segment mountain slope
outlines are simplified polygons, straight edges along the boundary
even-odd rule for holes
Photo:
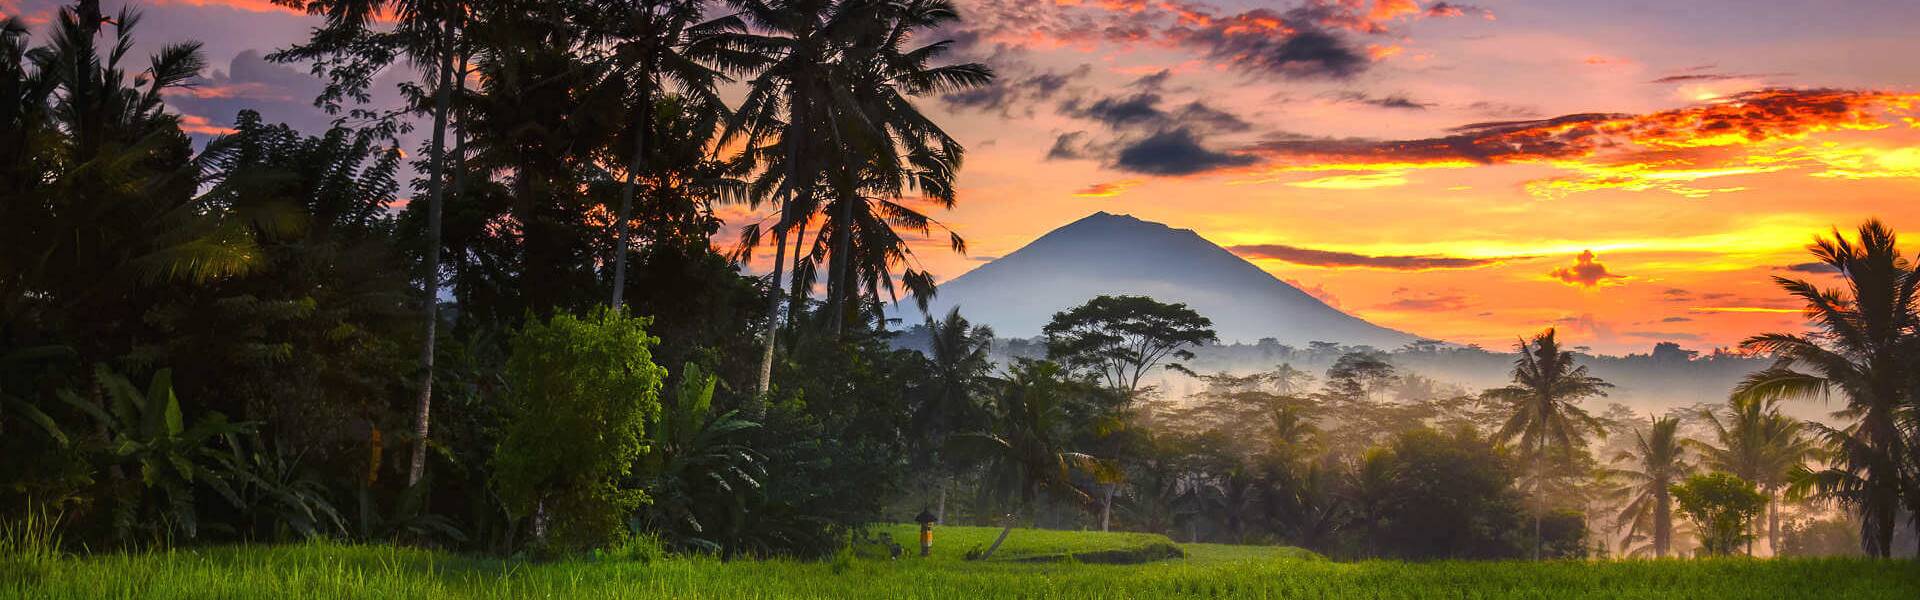
[[[1269,336],[1296,347],[1314,340],[1392,348],[1414,340],[1416,336],[1374,325],[1330,307],[1189,230],[1174,228],[1128,216],[1099,212],[1054,230],[1016,251],[940,285],[930,311],[939,316],[956,304],[971,322],[991,325],[1001,337],[1036,337],[1053,314],[1099,295],[1146,295],[1165,302],[1183,302],[1213,320],[1223,342],[1251,342]]]

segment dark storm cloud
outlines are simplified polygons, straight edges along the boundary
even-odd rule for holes
[[[1086,78],[1091,73],[1091,66],[1084,65],[1069,71],[1048,71],[1022,77],[1002,77],[989,85],[946,94],[941,97],[941,101],[954,108],[978,110],[984,112],[995,112],[1007,117],[1033,116],[1036,106],[1052,100],[1071,84]]]
[[[1187,175],[1252,164],[1257,159],[1252,156],[1215,151],[1204,146],[1191,130],[1184,127],[1160,132],[1139,140],[1123,144],[1115,155],[1114,166],[1123,170],[1142,174],[1172,176]]]
[[[1365,71],[1371,63],[1361,45],[1316,25],[1312,8],[1290,10],[1284,15],[1265,9],[1257,9],[1230,18],[1217,20],[1208,26],[1184,31],[1180,38],[1185,44],[1199,48],[1210,58],[1252,73],[1304,79],[1346,79]]]
[[[1433,106],[1433,103],[1415,100],[1404,94],[1392,94],[1384,96],[1375,96],[1361,91],[1345,91],[1332,94],[1333,98],[1341,102],[1369,105],[1381,108],[1412,110],[1424,110]]]
[[[1073,131],[1058,135],[1047,155],[1047,160],[1077,160],[1095,158],[1093,150],[1089,146],[1088,135],[1087,131]]]
[[[1113,129],[1163,124],[1168,115],[1159,108],[1162,97],[1156,93],[1144,92],[1126,96],[1097,98],[1090,101],[1071,99],[1062,104],[1060,109],[1063,114],[1096,121]]]

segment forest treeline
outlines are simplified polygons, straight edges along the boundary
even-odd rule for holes
[[[1813,332],[1756,336],[1746,350],[1779,358],[1704,409],[1672,416],[1589,410],[1618,383],[1596,377],[1548,329],[1521,342],[1508,384],[1472,391],[1429,389],[1374,353],[1343,350],[1323,374],[1287,366],[1250,376],[1209,375],[1198,402],[1168,402],[1149,383],[1163,369],[1185,370],[1217,335],[1205,315],[1146,297],[1098,297],[1056,315],[1034,356],[996,366],[991,332],[956,313],[924,318],[925,351],[902,348],[882,309],[937,293],[909,242],[935,235],[956,251],[965,243],[925,211],[951,206],[964,151],[913,99],[989,84],[990,68],[957,60],[937,33],[959,18],[947,0],[635,0],[491,1],[275,0],[319,17],[320,27],[271,58],[308,67],[328,84],[318,103],[341,117],[330,131],[301,132],[242,111],[228,134],[195,144],[165,100],[206,68],[197,43],[169,44],[142,60],[133,53],[139,13],[86,0],[37,33],[15,18],[0,28],[0,497],[6,521],[54,528],[65,547],[101,551],[322,537],[535,556],[650,546],[725,556],[821,556],[868,538],[865,525],[933,510],[942,521],[1164,532],[1185,540],[1292,544],[1339,556],[1494,558],[1749,552],[1824,553],[1857,549],[1885,556],[1920,524],[1920,397],[1913,268],[1879,223],[1823,241],[1814,254],[1840,272],[1836,291],[1781,279],[1809,308]],[[401,108],[368,104],[372,83],[391,70],[411,72]],[[1842,408],[1831,426],[1782,416],[1779,405],[1815,397]],[[421,149],[394,142],[407,127],[427,128]],[[768,218],[724,224],[729,204]],[[767,277],[742,267],[771,253]]]

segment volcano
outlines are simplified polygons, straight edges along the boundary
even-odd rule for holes
[[[1188,230],[1123,215],[1098,212],[1054,230],[1015,251],[940,285],[929,312],[938,317],[956,305],[972,323],[990,325],[1000,337],[1036,337],[1054,314],[1100,295],[1143,295],[1165,302],[1182,302],[1213,321],[1222,343],[1251,342],[1270,337],[1282,343],[1301,347],[1313,340],[1391,349],[1420,338],[1413,335],[1379,326],[1338,310],[1266,272],[1246,260]],[[919,315],[905,315],[911,324]]]

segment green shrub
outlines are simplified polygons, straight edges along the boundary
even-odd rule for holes
[[[659,412],[659,391],[666,371],[652,362],[650,348],[659,341],[645,332],[651,321],[603,308],[583,319],[562,313],[547,321],[531,321],[513,338],[506,370],[507,404],[503,437],[495,452],[493,482],[506,508],[517,518],[533,517],[537,543],[561,552],[607,547],[619,542],[627,534],[626,516],[646,501],[642,491],[621,487],[634,462],[647,451],[643,426]]]
[[[642,564],[650,564],[662,560],[667,556],[663,541],[655,534],[637,534],[628,536],[619,544],[603,550],[595,550],[592,556],[598,562],[636,562]]]
[[[1671,491],[1680,511],[1695,523],[1702,546],[1701,553],[1708,555],[1731,555],[1752,538],[1750,526],[1766,507],[1767,497],[1755,490],[1753,483],[1722,471],[1691,476],[1683,483],[1672,486]]]

